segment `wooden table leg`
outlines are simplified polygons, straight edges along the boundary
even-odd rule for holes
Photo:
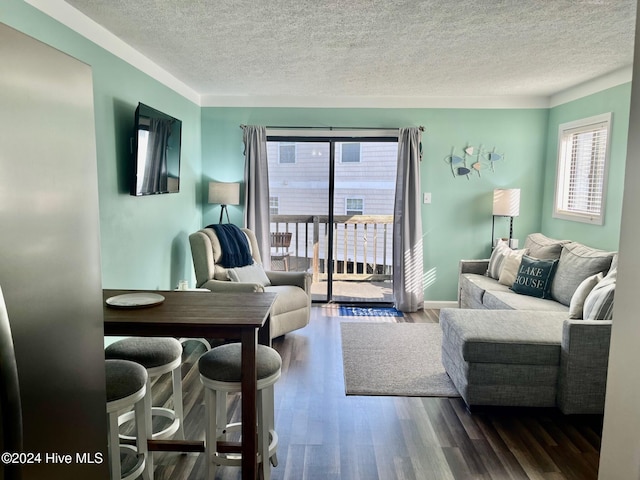
[[[257,343],[258,333],[256,329],[246,329],[242,334],[241,340],[242,350],[242,371],[241,384],[242,396],[241,400],[242,420],[242,478],[245,480],[255,480],[257,477],[257,440],[257,367],[256,363]]]
[[[272,341],[270,333],[270,315],[268,315],[264,325],[258,331],[258,343],[267,346],[272,347]]]

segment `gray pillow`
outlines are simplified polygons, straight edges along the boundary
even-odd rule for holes
[[[524,248],[529,250],[528,251],[527,255],[534,258],[543,259],[559,259],[560,257],[563,245],[570,242],[567,240],[559,240],[550,238],[540,233],[534,233],[526,236]]]
[[[584,302],[595,286],[603,279],[603,273],[599,273],[586,278],[579,286],[578,286],[571,299],[569,313],[569,319],[583,319],[583,314]]]
[[[571,299],[577,288],[586,278],[601,272],[606,273],[610,267],[614,253],[596,249],[586,246],[576,242],[572,242],[563,246],[562,252],[560,257],[551,288],[551,294],[553,299],[566,306],[570,306]]]
[[[586,320],[611,320],[613,312],[614,298],[617,274],[617,270],[614,269],[601,281],[592,290],[585,300],[584,306],[583,317]]]

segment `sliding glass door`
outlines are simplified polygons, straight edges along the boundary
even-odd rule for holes
[[[329,138],[269,137],[268,147],[272,244],[272,269],[281,270],[306,271],[313,275],[312,294],[313,301],[392,303],[392,245],[393,211],[397,160],[397,138]]]

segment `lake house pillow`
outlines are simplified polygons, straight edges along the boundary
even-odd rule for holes
[[[524,255],[521,262],[516,278],[511,288],[514,292],[540,298],[551,298],[550,290],[553,277],[558,260],[541,260]]]

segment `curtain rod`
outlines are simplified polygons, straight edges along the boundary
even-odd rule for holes
[[[273,126],[269,125],[264,128],[273,129],[303,129],[307,130],[311,129],[330,130],[328,131],[337,130],[383,130],[392,129],[392,127],[343,127],[321,126]],[[420,131],[424,132],[425,126],[418,126]],[[241,124],[238,128],[243,128],[247,125]]]

